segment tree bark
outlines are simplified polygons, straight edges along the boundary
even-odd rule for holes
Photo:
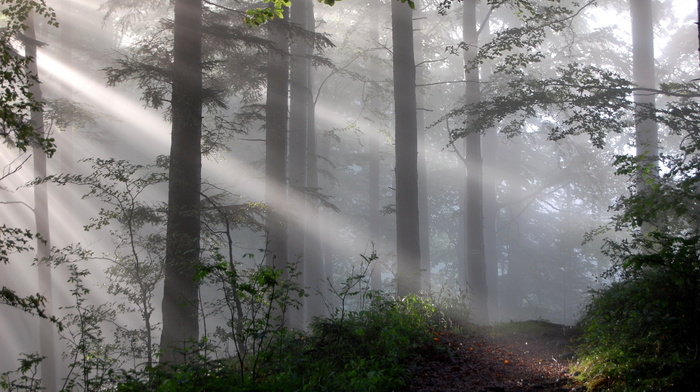
[[[185,363],[189,349],[199,339],[198,310],[198,283],[195,278],[196,269],[200,262],[200,215],[201,165],[202,90],[202,0],[175,0],[174,5],[173,75],[171,108],[172,118],[172,127],[169,174],[166,251],[164,276],[163,325],[160,346],[162,351],[160,362]]]
[[[287,165],[288,102],[289,82],[288,30],[286,26],[286,19],[280,19],[269,22],[270,40],[274,42],[277,52],[269,55],[267,69],[266,124],[266,189],[265,200],[270,209],[267,218],[267,264],[275,268],[284,270],[287,266],[287,220],[283,211],[286,207]]]
[[[399,297],[420,293],[420,246],[418,196],[416,90],[416,76],[413,43],[412,9],[406,5],[397,1],[392,1],[393,68],[395,113],[396,195],[397,257],[397,293]]]
[[[320,222],[320,206],[318,201],[310,198],[307,203],[309,210],[307,218],[307,237],[305,247],[305,256],[304,282],[306,287],[310,288],[309,296],[306,301],[305,314],[305,321],[307,325],[313,318],[325,315],[325,307],[322,295],[325,289],[325,283],[326,273],[321,241],[322,234]],[[307,187],[312,190],[321,191],[319,182],[317,140],[314,98],[312,93],[313,81],[313,70],[310,58],[314,53],[313,43],[307,42],[305,49],[306,59],[305,66],[307,85],[306,89],[307,111],[307,130],[306,161]],[[305,28],[311,33],[315,33],[315,20],[312,0],[305,0]]]
[[[367,210],[370,239],[375,243],[379,243],[382,236],[381,223],[382,217],[380,213],[381,209],[380,202],[381,198],[380,191],[380,154],[381,146],[380,142],[379,125],[372,127],[367,142],[368,164],[368,201]],[[369,25],[369,38],[372,43],[377,43],[379,39],[379,16],[381,3],[377,2],[370,5]],[[383,289],[382,275],[383,267],[380,263],[376,263],[372,268],[370,274],[370,289],[379,291]],[[380,74],[381,64],[378,57],[375,55],[370,58],[369,73],[373,78],[377,78]],[[379,99],[376,93],[371,96],[370,105],[371,108],[379,107]],[[374,120],[378,121],[377,116],[372,115]]]
[[[636,153],[643,168],[639,172],[637,178],[637,191],[641,193],[645,192],[649,189],[650,183],[655,181],[658,177],[659,164],[658,159],[658,125],[654,118],[655,104],[656,97],[654,93],[639,91],[634,91],[635,111],[635,131]],[[635,0],[630,2],[630,10],[632,26],[633,62],[633,80],[638,86],[651,89],[656,87],[653,32],[652,5],[651,0]],[[642,222],[642,231],[647,233],[651,228],[652,222]]]
[[[465,225],[467,238],[466,243],[466,255],[468,285],[471,292],[471,311],[472,321],[478,324],[488,324],[489,320],[487,302],[488,289],[486,279],[486,270],[484,250],[483,169],[483,164],[481,152],[481,134],[477,132],[470,132],[466,137],[465,161],[467,177],[465,194],[466,198]],[[467,64],[465,75],[466,84],[465,99],[467,104],[478,103],[481,99],[479,69],[468,66],[474,58],[478,44],[478,36],[476,22],[476,0],[465,0],[463,4],[464,9],[463,18],[463,40],[469,48],[465,53],[465,64]],[[467,119],[467,125],[475,119],[471,113]]]
[[[289,231],[288,256],[293,263],[298,263],[298,270],[306,273],[306,261],[305,246],[308,240],[307,229],[307,209],[311,206],[307,196],[307,140],[309,136],[309,105],[311,104],[310,95],[309,73],[310,63],[307,58],[309,41],[302,37],[298,37],[290,44],[290,109],[288,142],[289,146],[288,176],[289,188],[288,196],[292,203],[295,216],[289,216]],[[309,0],[298,0],[290,10],[290,24],[306,29],[308,7]],[[292,309],[289,313],[289,326],[301,330],[304,326],[303,309]],[[303,275],[298,283],[303,284]],[[303,209],[297,208],[302,206],[307,207]]]
[[[430,292],[431,278],[430,233],[430,215],[428,197],[427,160],[426,153],[425,106],[423,90],[419,87],[416,91],[417,143],[418,153],[417,157],[418,183],[418,195],[420,250],[421,270],[421,290],[425,292]],[[417,22],[416,31],[420,31],[414,37],[414,48],[415,58],[418,64],[423,61],[423,47],[422,42],[421,23]],[[424,76],[425,70],[424,66],[420,65],[416,68],[416,82],[418,86],[424,83]]]
[[[36,232],[42,237],[37,239],[36,250],[38,285],[46,301],[46,315],[53,316],[53,289],[52,268],[50,262],[46,259],[50,256],[51,240],[47,183],[34,185],[34,208],[35,226]],[[55,327],[52,322],[44,318],[39,318],[39,343],[41,355],[47,358],[41,363],[41,386],[48,391],[55,391],[57,380],[55,340]],[[26,44],[25,55],[34,60],[29,63],[28,71],[35,76],[39,76],[37,61],[36,28],[33,14],[30,14],[27,22],[27,29],[25,33],[28,39]],[[45,178],[47,174],[47,155],[39,145],[33,145],[32,152],[35,178]],[[30,116],[31,125],[34,131],[42,134],[42,137],[46,137],[47,130],[44,126],[44,117],[42,111],[33,111]],[[39,83],[34,83],[29,90],[37,102],[43,102],[43,95]]]

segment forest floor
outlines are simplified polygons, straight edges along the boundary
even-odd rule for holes
[[[414,364],[411,370],[411,392],[513,392],[542,391],[546,392],[581,391],[586,389],[576,383],[569,371],[569,362],[573,357],[573,350],[571,344],[573,333],[571,329],[561,325],[538,321],[520,322],[520,328],[513,330],[499,331],[495,328],[483,328],[467,335],[454,333],[437,334],[434,339],[439,343],[436,349],[427,350]]]

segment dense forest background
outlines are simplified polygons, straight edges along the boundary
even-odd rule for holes
[[[345,311],[363,309],[371,302],[370,290],[403,297],[419,293],[481,325],[536,318],[569,325],[578,322],[594,291],[628,279],[632,270],[663,265],[669,254],[694,260],[697,140],[698,5],[690,1],[417,1],[413,3],[347,0],[334,5],[296,0],[292,6],[223,0],[130,1],[110,0],[100,3],[81,1],[43,2],[3,1],[3,77],[2,216],[3,298],[1,370],[13,368],[21,352],[46,355],[42,375],[49,390],[75,370],[58,359],[85,356],[89,343],[94,356],[105,355],[100,369],[137,368],[160,361],[186,362],[188,346],[210,345],[212,357],[230,356],[265,344],[266,334],[281,328],[304,330],[315,317],[342,317]]]

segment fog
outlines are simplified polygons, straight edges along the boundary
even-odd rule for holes
[[[226,206],[246,206],[257,223],[239,222],[233,230],[232,256],[245,267],[263,263],[268,246],[264,215],[255,209],[271,208],[288,218],[291,238],[302,238],[301,248],[292,241],[289,260],[299,260],[303,279],[304,252],[310,241],[318,241],[325,278],[308,292],[320,290],[326,306],[310,314],[327,313],[339,302],[329,290],[362,269],[363,258],[377,252],[365,284],[393,295],[397,284],[395,138],[390,4],[345,0],[332,6],[313,4],[315,32],[334,44],[316,50],[310,71],[313,112],[311,130],[315,136],[314,170],[319,182],[296,189],[288,183],[269,185],[265,178],[265,70],[270,48],[252,42],[269,38],[268,28],[241,26],[241,16],[231,17],[225,9],[246,10],[253,3],[224,1],[221,8],[208,4],[204,10],[215,15],[208,22],[205,87],[216,90],[218,102],[204,106],[205,154],[202,169],[202,195],[220,198]],[[517,320],[544,319],[563,324],[575,324],[592,290],[617,277],[603,275],[611,261],[600,251],[605,237],[625,237],[608,226],[615,212],[609,208],[630,187],[629,177],[615,175],[614,155],[634,152],[634,120],[624,133],[606,133],[602,148],[595,147],[589,135],[579,134],[552,140],[550,131],[561,126],[567,117],[562,113],[539,113],[522,122],[516,133],[509,133],[503,118],[482,135],[484,250],[489,324]],[[128,78],[109,85],[107,67],[134,67],[123,59],[153,67],[170,63],[172,10],[167,0],[121,8],[119,2],[52,1],[60,26],[56,29],[37,17],[38,72],[44,97],[50,104],[61,98],[76,103],[74,109],[58,108],[58,114],[72,120],[83,114],[90,120],[62,127],[46,111],[45,126],[56,140],[57,151],[48,161],[48,175],[91,174],[93,159],[124,160],[135,165],[153,165],[170,151],[169,84],[152,75]],[[421,290],[437,302],[471,296],[467,266],[464,189],[467,178],[463,138],[450,139],[464,126],[465,117],[453,111],[465,104],[465,67],[462,48],[462,3],[455,3],[441,16],[435,2],[417,2],[413,13],[417,82],[419,129],[425,140],[416,155],[426,163],[418,182],[423,235]],[[89,186],[47,181],[51,246],[58,249],[77,244],[91,251],[91,256],[74,264],[91,272],[84,279],[87,302],[117,310],[100,325],[108,343],[120,328],[141,328],[142,318],[125,296],[109,290],[115,278],[106,271],[124,258],[118,221],[85,230],[109,204],[89,194]],[[559,31],[549,33],[539,46],[543,58],[522,72],[542,78],[554,77],[556,68],[576,63],[599,67],[632,79],[632,48],[628,1],[603,0],[584,8]],[[654,1],[655,64],[657,84],[697,78],[697,10],[692,2]],[[5,175],[0,186],[2,224],[34,231],[34,169],[30,151],[24,154],[6,142],[0,158]],[[39,286],[33,251],[11,254],[9,264],[1,266],[0,283],[24,295],[40,293],[51,299],[46,308],[60,319],[69,314],[75,304],[66,264],[52,268],[52,288]],[[3,344],[0,357],[0,371],[15,369],[20,353],[40,352],[39,318],[3,305],[0,320]],[[507,6],[490,12],[484,1],[478,3],[479,43],[488,42],[502,29],[522,23]],[[486,98],[504,92],[509,79],[498,71],[500,56],[480,63],[481,90]],[[163,180],[134,195],[140,203],[155,208],[167,204],[168,185]],[[202,310],[200,334],[226,324],[226,317],[212,308]],[[162,282],[157,282],[152,300],[154,339],[158,339],[161,317]],[[213,234],[202,236],[203,250],[218,247],[219,223],[204,223]],[[201,303],[216,302],[221,295],[214,283],[200,287]],[[61,335],[54,331],[57,358],[69,349],[70,327]],[[660,128],[661,151],[677,149],[679,138]],[[214,36],[214,22],[235,26],[245,33]],[[140,236],[165,232],[165,222],[143,226]],[[167,99],[154,107],[152,98],[159,93]],[[300,315],[296,327],[304,327],[311,319]],[[165,172],[158,165],[137,172]],[[304,36],[291,33],[292,46]],[[59,379],[69,371],[59,365]],[[139,361],[132,359],[124,366],[135,366]]]

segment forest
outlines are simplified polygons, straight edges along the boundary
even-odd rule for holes
[[[0,390],[11,391],[586,391],[690,391],[700,383],[700,1],[646,0],[155,0],[0,0],[0,193]]]

